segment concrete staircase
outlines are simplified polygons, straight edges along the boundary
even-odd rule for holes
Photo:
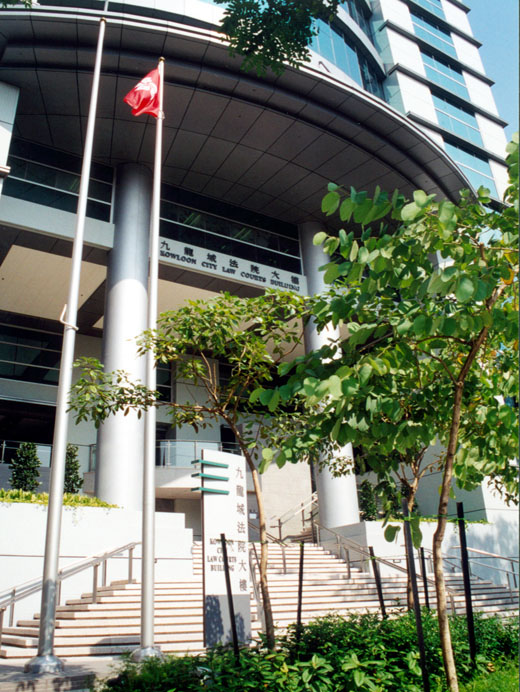
[[[61,658],[107,655],[115,655],[132,650],[139,645],[140,611],[140,584],[115,582],[99,589],[97,602],[93,603],[92,594],[87,593],[58,607],[55,640],[55,652]],[[378,612],[379,606],[374,579],[370,574],[353,569],[348,580],[347,564],[317,546],[305,545],[302,621],[307,622],[326,613]],[[203,651],[202,626],[202,570],[200,545],[194,545],[194,574],[192,579],[155,583],[155,641],[162,651],[170,653],[198,653]],[[281,547],[270,543],[268,575],[274,618],[279,633],[296,620],[298,584],[299,548],[295,546],[286,548],[286,571],[284,575]],[[36,654],[38,635],[39,615],[32,619],[19,621],[16,626],[4,628],[0,658],[29,658]],[[476,580],[472,584],[474,610],[487,612],[514,613],[519,606],[507,588]],[[406,603],[406,576],[382,577],[384,598],[387,609],[403,607]],[[454,574],[447,577],[448,586],[457,593],[455,603],[457,612],[465,612],[461,575]],[[260,622],[253,618],[253,634],[261,629]],[[430,604],[434,607],[434,593],[430,590]],[[256,616],[256,608],[252,599],[252,611]]]

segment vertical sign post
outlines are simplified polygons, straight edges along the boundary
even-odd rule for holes
[[[239,643],[248,643],[251,638],[249,560],[248,556],[247,493],[245,459],[241,456],[204,448],[201,460],[193,463],[200,464],[200,471],[191,475],[200,480],[200,485],[192,490],[200,490],[202,497],[204,622],[204,646],[214,646],[219,643],[228,644],[233,641],[233,631],[227,594],[221,534],[225,534],[227,556],[236,630]]]

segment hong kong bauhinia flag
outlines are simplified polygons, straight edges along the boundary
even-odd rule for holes
[[[148,73],[123,99],[132,109],[132,115],[137,116],[144,114],[149,114],[158,117],[159,113],[159,101],[160,79],[159,69],[157,68]]]

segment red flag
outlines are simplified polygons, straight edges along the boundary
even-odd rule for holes
[[[153,115],[157,118],[159,114],[159,94],[160,80],[159,69],[157,68],[148,73],[123,99],[132,109],[132,114],[136,116],[147,114]]]

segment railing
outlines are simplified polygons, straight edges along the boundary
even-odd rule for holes
[[[287,543],[283,539],[281,540],[276,537],[272,534],[266,531],[266,537],[268,542],[272,542],[280,545],[282,552],[282,562],[283,574],[286,575],[287,574],[286,553]],[[259,527],[249,520],[248,523],[248,527],[259,533],[260,530]]]
[[[15,440],[0,440],[0,464],[9,464],[22,442]],[[75,444],[78,449],[78,454],[81,468],[90,469],[92,463],[91,461],[94,445]],[[51,454],[53,445],[44,443],[35,443],[38,456],[41,463],[41,468],[46,468],[50,467]]]
[[[469,560],[469,567],[471,575],[478,579],[483,580],[484,578],[476,573],[472,567],[477,566],[507,575],[507,586],[512,595],[514,590],[518,588],[518,569],[515,570],[515,564],[519,566],[520,562],[517,558],[503,556],[479,549],[467,547],[467,551],[481,556],[481,559],[498,560],[509,562],[511,569],[507,569],[487,563],[478,562],[472,556],[468,556]],[[460,564],[462,559],[461,556],[449,556],[451,560],[458,560]],[[451,547],[455,550],[460,549],[459,545]]]
[[[306,530],[306,523],[312,524],[312,520],[314,515],[313,508],[317,502],[317,493],[313,492],[310,497],[294,506],[278,517],[274,515],[270,518],[271,523],[275,518],[277,523],[270,524],[270,528],[278,528],[278,538],[281,542],[283,539],[283,526],[299,514],[301,515],[301,521],[302,531]],[[305,511],[311,507],[308,517],[305,516]]]
[[[156,453],[155,466],[163,467],[191,468],[191,463],[193,460],[200,459],[202,449],[211,449],[236,454],[241,454],[238,444],[234,443],[224,443],[216,441],[186,440],[180,439],[172,440],[156,440]],[[91,462],[89,466],[89,471],[94,471],[96,466],[96,446],[92,444]]]
[[[132,542],[108,552],[79,561],[58,571],[56,604],[59,605],[61,597],[61,587],[63,581],[89,568],[93,568],[92,591],[92,602],[97,603],[99,584],[99,568],[102,567],[102,575],[101,586],[107,586],[107,572],[108,560],[128,551],[128,583],[133,581],[133,551],[141,542]],[[39,578],[24,583],[0,593],[0,647],[2,639],[5,613],[9,607],[9,617],[8,626],[13,627],[15,606],[17,602],[41,591],[44,579]]]
[[[317,538],[317,544],[321,543],[323,532],[328,532],[334,537],[339,559],[341,559],[343,551],[347,569],[347,578],[351,578],[352,565],[359,563],[363,566],[374,562],[378,565],[383,565],[408,576],[408,570],[392,560],[374,555],[370,548],[357,543],[333,530],[325,527],[315,521],[312,521],[316,528]],[[455,592],[448,588],[445,588],[453,615],[456,611],[455,604]],[[423,581],[435,587],[435,580],[423,574]],[[354,560],[350,556],[351,551],[360,555],[360,559]]]

